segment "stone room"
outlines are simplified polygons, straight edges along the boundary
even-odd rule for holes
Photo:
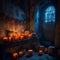
[[[60,60],[60,0],[0,0],[0,60]]]

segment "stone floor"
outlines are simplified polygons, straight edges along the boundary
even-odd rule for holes
[[[26,54],[23,56],[18,58],[17,60],[57,60],[57,58],[52,56],[47,55],[49,54],[44,54],[40,56],[40,55],[37,54],[39,53],[34,52],[32,56],[30,57],[25,57],[28,55]]]

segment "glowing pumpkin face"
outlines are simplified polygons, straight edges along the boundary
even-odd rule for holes
[[[19,55],[17,53],[13,53],[13,58],[15,58]]]
[[[28,54],[32,54],[33,52],[34,51],[30,49],[29,51],[28,49]]]
[[[3,37],[3,41],[8,41],[8,37]]]
[[[24,34],[26,37],[29,35],[29,31],[25,31]]]
[[[39,52],[40,56],[41,55],[43,54],[43,50],[40,49]]]
[[[11,37],[9,37],[9,41],[11,41]]]
[[[25,53],[22,51],[21,51],[19,52],[19,56],[21,56]]]
[[[32,36],[32,34],[28,34],[28,38],[31,38]]]
[[[21,33],[17,33],[17,36],[20,37],[21,35]]]
[[[11,37],[13,37],[13,33],[9,33],[9,37],[13,38]]]
[[[24,36],[22,35],[21,34],[20,39],[24,39]]]

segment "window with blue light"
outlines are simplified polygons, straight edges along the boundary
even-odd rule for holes
[[[39,6],[36,6],[36,8],[34,12],[34,32],[37,32],[38,30],[38,26],[39,22],[40,12],[39,13],[40,9],[39,11]]]
[[[45,23],[51,22],[55,22],[55,10],[54,6],[49,6],[45,11]]]

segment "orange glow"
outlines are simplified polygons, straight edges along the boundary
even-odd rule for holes
[[[13,33],[9,33],[9,37],[13,37]]]
[[[23,39],[25,37],[22,35],[21,34],[20,39]]]
[[[28,38],[31,38],[32,37],[32,33],[28,35]]]
[[[4,42],[5,41],[8,41],[8,37],[3,37]]]
[[[23,55],[23,51],[20,51],[19,54],[19,56],[22,56]]]
[[[17,36],[13,39],[18,40],[20,38]]]
[[[30,31],[20,32],[13,32],[15,31],[11,32],[8,34],[9,38],[9,40],[10,42],[12,37],[14,41],[15,40],[24,39],[25,37],[30,38],[32,38],[32,33],[28,32]],[[2,38],[6,40],[8,39],[6,38]]]
[[[13,33],[13,36],[16,37],[18,35],[15,33]]]
[[[34,51],[30,49],[29,51],[28,49],[28,54],[32,54],[33,52]]]
[[[25,31],[24,34],[26,36],[28,36],[29,32],[30,31]]]
[[[39,54],[42,54],[43,52],[43,50],[39,50]]]
[[[17,36],[20,37],[21,35],[21,33],[17,33]]]
[[[11,41],[11,37],[9,37],[9,41]]]
[[[15,58],[19,55],[17,53],[13,53],[13,58]]]

